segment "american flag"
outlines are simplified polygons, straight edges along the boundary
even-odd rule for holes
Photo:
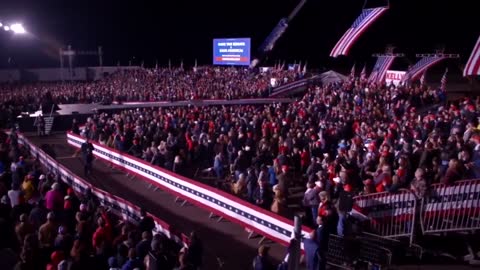
[[[463,72],[463,76],[476,76],[480,75],[480,35],[479,37],[466,65]]]
[[[420,84],[422,88],[425,84],[426,76],[426,70],[425,70],[422,75],[420,79]]]
[[[347,55],[354,42],[367,30],[369,26],[383,14],[388,8],[386,7],[380,7],[378,8],[364,9],[358,18],[354,22],[350,28],[346,31],[342,37],[337,43],[331,52],[330,57],[336,57],[340,55]]]
[[[372,83],[373,82],[381,82],[384,78],[387,71],[391,66],[392,65],[394,60],[395,60],[395,56],[379,56],[375,65],[369,77],[368,82]]]
[[[448,71],[448,69],[447,67],[441,79],[441,84],[440,88],[443,92],[444,91],[446,90],[447,78],[446,76]]]
[[[440,55],[436,55],[438,56],[432,56],[424,57],[421,59],[412,67],[407,71],[406,75],[402,81],[402,83],[408,80],[414,81],[416,79],[425,71],[432,66],[444,59],[446,58]]]
[[[361,81],[365,81],[366,79],[366,66],[365,64],[361,72],[360,77]]]

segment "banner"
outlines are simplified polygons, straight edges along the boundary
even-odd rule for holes
[[[251,42],[250,38],[234,38],[230,39],[213,39],[213,65],[239,65],[250,66],[250,46]]]
[[[390,85],[392,83],[396,86],[400,85],[401,81],[403,80],[405,75],[406,75],[406,71],[399,71],[391,70],[387,70],[385,78],[385,81],[386,85]]]

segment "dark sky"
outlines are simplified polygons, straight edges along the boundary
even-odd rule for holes
[[[211,64],[212,39],[223,37],[251,37],[253,52],[282,17],[287,16],[300,0],[253,0],[231,1],[206,0],[202,1],[186,0],[163,1],[77,0],[10,0],[0,2],[0,21],[21,21],[34,36],[28,37],[16,37],[0,31],[0,67],[5,67],[11,57],[11,65],[25,67],[58,66],[58,47],[71,44],[74,49],[95,50],[98,45],[103,46],[105,53],[105,64],[115,65],[119,60],[123,65],[135,57],[134,64],[144,60],[146,65],[154,65],[156,59],[162,65],[166,65],[170,57],[173,64],[178,63],[182,57],[186,65],[193,63],[196,57],[201,64]],[[353,47],[350,56],[334,60],[328,57],[330,50],[360,12],[364,2],[356,0],[337,0],[333,1],[309,0],[277,44],[270,59],[284,59],[291,62],[295,60],[308,60],[310,67],[323,67],[334,68],[367,62],[371,65],[374,60],[370,55],[384,50],[386,44],[394,44],[399,52],[407,52],[408,58],[396,63],[404,66],[410,61],[415,61],[414,53],[433,52],[438,46],[446,46],[446,52],[459,53],[463,56],[458,65],[465,62],[480,32],[477,3],[470,0],[391,0],[391,9],[372,26]],[[76,60],[80,64],[95,64],[95,56]],[[366,4],[373,5],[387,1],[374,1]]]

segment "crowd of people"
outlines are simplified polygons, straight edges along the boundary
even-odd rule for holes
[[[232,193],[254,204],[284,216],[292,215],[288,206],[290,186],[305,186],[305,193],[302,201],[306,214],[305,222],[314,228],[320,226],[332,233],[344,235],[346,218],[351,206],[348,199],[355,195],[382,192],[395,192],[402,188],[411,189],[418,198],[427,197],[430,185],[437,183],[450,185],[460,180],[480,177],[480,145],[479,116],[480,100],[467,98],[447,102],[444,90],[421,86],[402,86],[369,84],[357,78],[344,82],[325,85],[310,85],[303,97],[289,104],[194,107],[145,108],[114,113],[99,112],[90,118],[81,130],[76,122],[72,128],[73,132],[177,173],[192,177],[196,168],[209,170],[214,173],[218,187],[227,187]],[[141,101],[257,97],[268,87],[271,76],[286,78],[285,82],[296,79],[288,73],[253,73],[240,69],[211,67],[188,72],[180,69],[144,70],[131,71],[127,74],[119,73],[103,81],[83,85],[71,95],[66,91],[50,91],[54,99],[61,102],[93,102],[108,99],[120,101]]]
[[[202,265],[202,244],[194,232],[190,236],[188,249],[160,233],[154,233],[154,220],[142,208],[140,221],[136,224],[120,219],[114,215],[110,208],[102,206],[89,190],[82,194],[75,193],[72,188],[57,179],[55,175],[45,171],[36,159],[28,156],[28,152],[16,142],[16,135],[8,135],[1,133],[0,139],[0,269],[33,270],[44,269],[51,270],[118,269],[125,270],[144,269],[149,270],[170,269],[195,270]]]
[[[372,85],[356,80],[346,82],[320,86],[311,86],[306,94],[295,103],[257,106],[245,105],[216,107],[152,108],[123,111],[115,114],[100,113],[89,120],[84,131],[85,135],[101,143],[181,174],[189,174],[192,167],[211,168],[220,182],[227,178],[233,179],[232,192],[255,204],[283,215],[288,215],[287,199],[290,185],[306,185],[304,204],[309,210],[309,222],[313,225],[322,208],[345,191],[354,194],[366,194],[385,191],[394,192],[400,188],[412,189],[419,198],[425,196],[430,185],[436,183],[451,184],[458,180],[480,177],[479,149],[480,137],[476,131],[478,124],[477,114],[478,100],[467,99],[447,104],[443,90],[417,86],[403,87]]]
[[[135,101],[143,102],[158,101],[179,101],[197,99],[230,99],[267,97],[272,88],[271,79],[276,79],[276,85],[281,85],[299,79],[303,74],[297,70],[288,70],[272,69],[262,72],[245,68],[203,66],[194,69],[174,68],[164,68],[148,69],[144,68],[132,69],[122,69],[99,80],[91,82],[68,82],[8,83],[0,85],[0,104],[2,104],[2,111],[11,111],[17,115],[21,112],[36,112],[42,104],[66,104],[126,102]],[[50,110],[51,105],[46,110]]]

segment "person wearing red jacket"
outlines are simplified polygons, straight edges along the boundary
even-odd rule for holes
[[[104,250],[109,247],[112,241],[112,227],[106,211],[103,208],[101,211],[101,217],[98,218],[97,221],[98,226],[92,237],[92,245],[98,255],[102,254],[106,251]]]
[[[302,173],[305,173],[307,169],[310,164],[310,154],[307,148],[304,148],[302,152],[301,153],[300,157],[301,161],[301,169]]]

